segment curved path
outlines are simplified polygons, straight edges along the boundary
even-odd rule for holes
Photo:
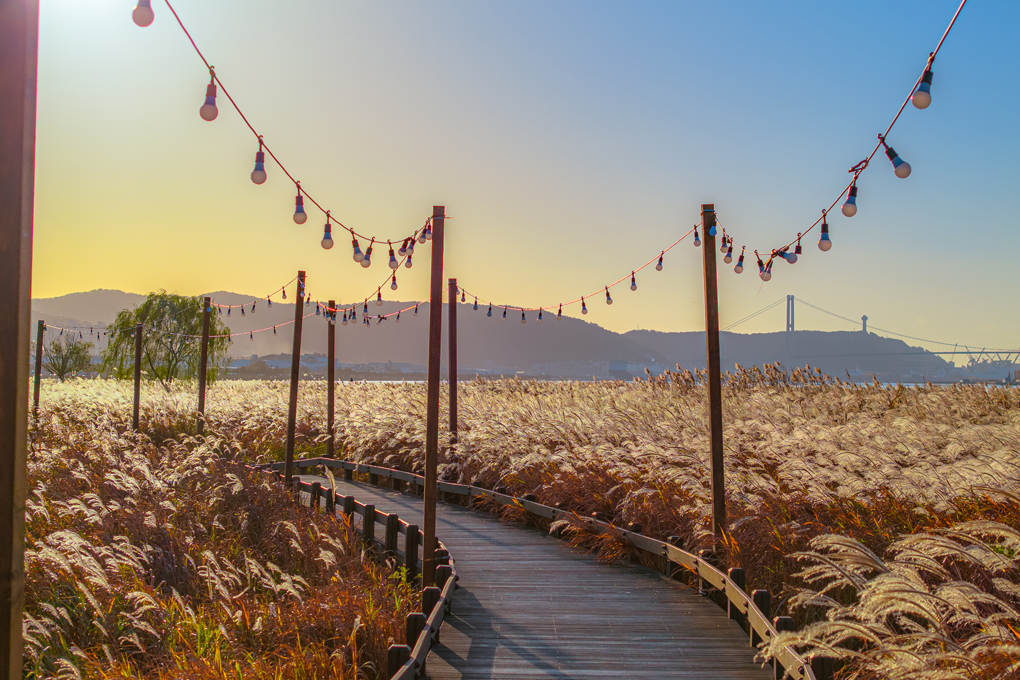
[[[451,612],[442,630],[441,640],[428,659],[428,675],[434,679],[593,680],[601,678],[658,679],[767,680],[772,670],[753,661],[755,653],[740,627],[715,605],[696,591],[640,565],[607,565],[538,530],[507,524],[490,514],[440,502],[437,512],[437,534],[455,557],[460,581]],[[421,525],[423,507],[420,497],[338,479],[337,491]],[[328,483],[325,477],[301,474],[302,481]]]

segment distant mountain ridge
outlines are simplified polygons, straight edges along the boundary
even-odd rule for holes
[[[486,306],[475,311],[470,303],[458,305],[459,367],[485,369],[500,373],[555,373],[566,365],[583,373],[590,365],[619,361],[672,367],[676,364],[692,369],[705,367],[705,333],[639,330],[617,333],[580,319],[547,317],[541,325],[532,313],[525,324],[520,323],[520,313],[510,313],[504,321],[501,308],[488,317]],[[939,357],[896,340],[867,333],[802,331],[755,334],[721,333],[723,368],[731,371],[735,364],[751,365],[776,362],[798,366],[809,363],[832,375],[914,375],[932,377],[946,374],[952,367]],[[428,303],[420,304],[417,315],[410,311],[367,328],[362,324],[363,304],[357,307],[358,321],[344,326],[337,320],[337,361],[343,363],[393,362],[423,365],[427,363]],[[244,315],[238,307],[220,312],[220,318],[236,335],[228,353],[233,357],[291,353],[295,312],[293,302],[273,301],[224,290],[208,294],[220,305],[246,305]],[[139,305],[146,296],[102,289],[31,301],[33,324],[39,317],[54,325],[103,326],[113,321],[120,310]],[[327,319],[315,315],[315,304],[304,307],[302,354],[326,353]],[[379,306],[369,301],[369,314],[391,313],[409,305],[388,300]],[[447,354],[446,317],[444,304],[444,364]]]

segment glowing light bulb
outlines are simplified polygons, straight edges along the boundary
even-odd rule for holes
[[[352,237],[353,255],[353,260],[360,263],[364,258],[364,253],[360,250],[359,243],[356,237]]]
[[[477,311],[478,309],[478,301],[476,296],[473,307],[473,311]]]
[[[491,317],[492,315],[492,306],[493,305],[489,304],[487,313],[487,317]]]
[[[743,272],[744,251],[747,247],[742,247],[742,251],[738,258],[738,261],[734,268],[735,273],[739,274]]]
[[[389,251],[389,267],[395,271],[399,266],[399,262],[396,257],[394,250],[390,244]]]
[[[663,252],[659,258],[655,268],[657,272],[658,271],[662,271],[663,269],[663,264],[664,250]]]
[[[854,183],[849,190],[847,198],[841,209],[842,213],[847,217],[853,217],[857,212],[857,196],[858,190],[856,184]]]
[[[524,310],[522,310],[522,312],[521,323],[524,324],[526,323],[526,316]]]
[[[912,104],[918,109],[925,109],[931,104],[931,96],[930,91],[932,79],[932,71],[928,67],[923,74],[921,82],[911,97]]]
[[[832,246],[832,243],[829,234],[829,227],[825,220],[824,216],[821,228],[821,233],[818,245],[819,249],[824,252],[830,250]]]
[[[582,297],[582,309],[581,311],[583,315],[586,315],[588,312],[584,299]]]
[[[395,274],[392,277],[390,288],[392,290],[397,290],[398,286]]]
[[[154,19],[154,13],[151,7],[151,0],[138,0],[138,3],[132,14],[132,18],[138,27],[145,27],[151,25]]]
[[[630,286],[631,291],[635,291],[637,290],[637,286],[636,281],[635,272],[632,271],[631,285]]]
[[[543,320],[542,310],[540,308],[539,311],[537,319],[537,324],[541,324]]]
[[[267,174],[265,170],[265,154],[262,150],[262,138],[260,135],[259,140],[259,151],[257,151],[255,159],[255,167],[251,174],[251,181],[257,185],[263,184],[267,178]]]
[[[331,236],[331,223],[327,220],[324,226],[324,234],[321,243],[322,248],[328,250],[332,248],[334,244],[333,240]]]
[[[557,312],[556,319],[558,320],[562,318],[562,304],[560,304]]]
[[[607,286],[605,289],[606,295],[606,304],[608,305],[612,305],[613,301],[611,297]]]
[[[731,243],[727,249],[724,258],[724,263],[728,264],[732,262],[732,254],[733,248]]]
[[[698,232],[695,228],[694,235],[694,240],[693,245],[696,247],[700,247],[702,243]]]
[[[200,109],[200,115],[203,120],[212,122],[218,115],[218,109],[216,105],[216,93],[217,89],[214,81],[215,77],[211,68],[210,71],[213,80],[207,87],[206,98],[204,103]]]
[[[363,268],[368,268],[371,264],[371,256],[373,249],[374,239],[370,244],[370,245],[365,252],[363,258],[360,263]]]

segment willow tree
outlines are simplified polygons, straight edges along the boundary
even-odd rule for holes
[[[103,371],[119,378],[127,378],[133,373],[135,352],[134,331],[139,323],[143,329],[142,354],[142,371],[145,376],[167,384],[175,380],[196,378],[200,370],[200,361],[203,303],[201,298],[180,296],[162,290],[150,294],[138,307],[121,311],[108,329],[108,344],[102,355]],[[221,367],[226,365],[229,330],[214,313],[210,319],[210,335],[208,355],[207,380],[215,380]]]

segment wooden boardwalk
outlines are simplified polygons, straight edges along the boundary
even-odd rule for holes
[[[443,626],[441,640],[428,659],[428,675],[437,680],[515,679],[595,680],[600,678],[643,679],[695,678],[765,680],[771,677],[771,669],[753,661],[754,655],[741,628],[698,592],[641,565],[602,565],[593,558],[540,531],[503,523],[492,515],[442,503],[437,510],[437,535],[452,552],[460,579],[451,614]],[[379,511],[397,513],[409,522],[422,524],[422,503],[419,497],[337,479],[337,491],[375,505]],[[329,483],[323,476],[301,475],[303,481]]]

